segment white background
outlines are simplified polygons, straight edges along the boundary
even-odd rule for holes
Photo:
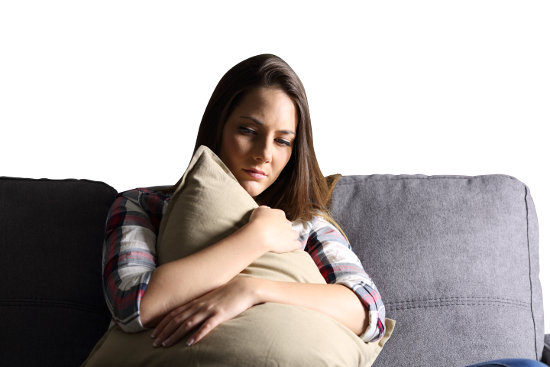
[[[269,2],[251,1],[157,2],[131,1],[0,1],[0,175],[39,178],[83,178],[105,181],[119,191],[141,186],[172,184],[179,178],[190,159],[197,129],[208,99],[221,76],[238,61],[260,53],[273,53],[282,57],[295,69],[306,87],[311,108],[317,154],[324,174],[458,174],[471,175],[501,173],[514,176],[529,186],[537,208],[540,230],[541,278],[545,298],[546,330],[550,330],[550,233],[550,189],[548,133],[544,125],[550,123],[550,1],[361,1]]]

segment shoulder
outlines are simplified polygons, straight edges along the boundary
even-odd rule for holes
[[[115,203],[116,206],[118,200],[118,205],[123,205],[127,206],[131,203],[148,212],[162,212],[164,208],[171,198],[171,194],[148,188],[136,188],[118,193]]]
[[[171,198],[171,194],[153,189],[144,187],[136,188],[118,193],[117,197],[119,197],[135,201],[144,200],[142,199],[149,200],[158,200],[167,201]]]
[[[171,195],[147,188],[136,188],[134,189],[120,192],[111,206],[108,217],[108,228],[115,228],[121,226],[135,225],[155,229],[157,228],[164,213],[168,202],[169,202]]]

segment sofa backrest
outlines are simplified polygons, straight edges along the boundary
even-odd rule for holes
[[[104,227],[107,212],[117,192],[111,187],[103,183],[84,180],[37,180],[0,177],[0,266],[4,278],[0,285],[0,364],[7,366],[77,366],[81,364],[109,325],[110,315],[104,300],[101,283],[101,257]]]
[[[394,332],[374,366],[462,366],[488,360],[507,357],[540,358],[543,347],[544,330],[541,286],[538,277],[538,226],[534,205],[528,189],[523,183],[509,176],[491,175],[473,177],[457,176],[388,175],[344,176],[337,184],[333,192],[330,211],[342,227],[367,271],[379,289],[386,307],[387,316],[397,321]]]
[[[544,335],[542,297],[538,274],[538,225],[534,206],[527,186],[512,177],[500,175],[470,177],[456,176],[409,176],[374,175],[370,176],[343,176],[334,189],[331,206],[332,214],[341,225],[367,270],[377,285],[386,305],[387,316],[397,320],[396,328],[374,366],[462,366],[486,360],[508,357],[536,358],[541,356]],[[0,268],[4,270],[4,281],[0,283],[0,354],[3,365],[77,366],[82,362],[105,331],[110,320],[101,289],[101,253],[105,218],[117,191],[104,183],[85,180],[37,180],[0,177]]]

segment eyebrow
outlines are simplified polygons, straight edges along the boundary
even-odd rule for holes
[[[250,116],[239,116],[242,118],[249,119],[258,125],[263,126],[265,125],[264,122]],[[278,132],[286,134],[296,135],[296,133],[292,131],[288,130],[279,130]]]

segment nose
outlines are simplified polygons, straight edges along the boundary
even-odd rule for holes
[[[268,163],[271,162],[272,158],[272,147],[268,140],[267,139],[263,140],[262,138],[262,141],[257,141],[255,148],[254,155],[254,159],[258,162],[264,163]]]

